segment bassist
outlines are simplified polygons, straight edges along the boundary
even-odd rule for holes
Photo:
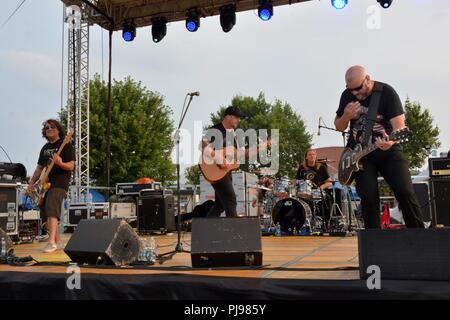
[[[54,161],[54,167],[50,172],[48,178],[51,185],[45,196],[44,202],[40,208],[41,216],[49,233],[49,239],[44,251],[48,253],[58,250],[58,246],[61,242],[60,234],[58,230],[58,226],[61,216],[62,204],[67,193],[72,170],[74,169],[74,152],[71,144],[65,145],[59,156],[56,154],[63,141],[65,134],[65,130],[59,122],[53,119],[49,119],[43,123],[42,135],[48,142],[42,147],[34,174],[29,183],[28,192],[30,193],[34,191],[34,185],[39,178],[44,168]]]
[[[400,145],[392,141],[387,141],[386,137],[394,131],[405,128],[405,120],[404,111],[399,96],[391,86],[371,79],[364,67],[354,66],[347,70],[345,77],[347,89],[342,93],[338,109],[336,113],[335,124],[337,130],[345,131],[350,124],[350,136],[347,147],[353,148],[358,144],[364,144],[364,137],[367,137],[368,143],[375,143],[378,149],[371,153],[362,160],[363,170],[357,172],[355,178],[357,191],[360,196],[363,216],[366,228],[380,228],[380,210],[378,184],[377,178],[379,172],[393,191],[402,211],[405,223],[408,228],[424,228],[421,211],[414,192],[407,162]],[[368,118],[370,102],[374,95],[374,86],[381,88],[379,100],[375,123],[371,124]]]

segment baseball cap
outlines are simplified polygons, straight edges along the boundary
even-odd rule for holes
[[[232,115],[243,118],[244,116],[245,118],[245,114],[241,112],[239,108],[234,106],[230,106],[226,108],[225,111],[224,115]]]

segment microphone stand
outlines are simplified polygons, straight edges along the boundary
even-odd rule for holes
[[[180,133],[180,129],[193,98],[193,94],[188,94],[190,97],[185,109],[187,95],[186,97],[183,106],[178,127],[174,135],[174,139],[176,144],[176,156],[177,186],[177,206],[178,210],[177,217],[177,243],[175,249],[169,252],[162,254],[158,256],[160,264],[164,262],[163,261],[171,259],[177,253],[189,253],[191,252],[183,249],[183,245],[181,241],[181,210],[180,187],[180,166],[179,153]]]
[[[335,195],[335,181],[332,182],[333,196],[333,202],[332,209],[330,213],[330,217],[329,224],[331,221],[332,216],[333,218],[333,212],[335,213],[337,207],[338,211],[342,214],[340,215],[343,216],[342,210],[341,209],[336,202]],[[350,135],[350,131],[344,131],[342,132],[334,128],[328,127],[329,126],[324,126],[319,123],[319,129],[322,128],[333,131],[339,132],[342,134],[343,140],[343,145],[345,149],[346,143],[346,135]],[[348,215],[348,230],[350,233],[353,231],[352,222],[352,212],[351,208],[346,208],[350,211]],[[343,185],[343,188],[348,192],[347,186]],[[350,191],[351,193],[351,188]]]

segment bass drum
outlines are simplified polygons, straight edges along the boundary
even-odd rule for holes
[[[275,225],[280,224],[281,231],[288,232],[292,232],[294,228],[298,231],[302,228],[306,221],[306,219],[310,219],[311,215],[311,210],[308,204],[302,200],[298,200],[291,198],[286,198],[277,202],[274,207],[272,211],[272,220]]]

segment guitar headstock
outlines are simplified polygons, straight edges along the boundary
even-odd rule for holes
[[[73,135],[73,130],[71,129],[69,129],[64,139],[63,143],[66,144],[70,143],[72,141]]]
[[[412,132],[406,127],[403,128],[393,132],[389,135],[389,140],[401,143],[406,142],[407,142],[412,133]]]

